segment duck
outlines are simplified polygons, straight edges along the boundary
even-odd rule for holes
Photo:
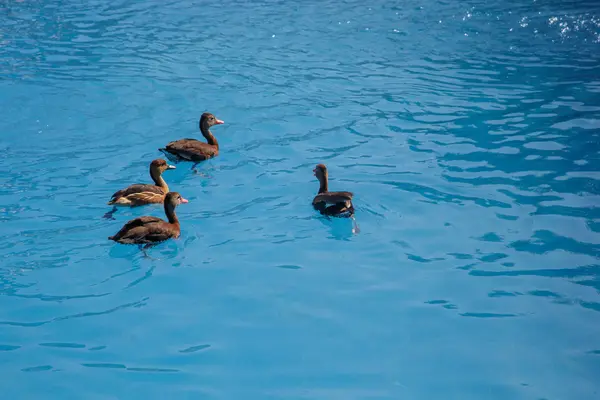
[[[180,235],[180,223],[174,209],[180,204],[189,203],[179,192],[168,192],[164,199],[164,210],[168,220],[167,222],[160,218],[151,216],[144,216],[133,219],[127,222],[115,235],[108,237],[108,239],[123,244],[151,245],[160,243],[171,238],[178,238]]]
[[[319,211],[323,215],[338,217],[354,217],[354,208],[352,203],[353,193],[348,191],[332,192],[328,191],[328,174],[327,167],[323,164],[318,164],[313,171],[320,183],[318,194],[314,198],[312,204],[315,210]]]
[[[166,195],[169,191],[169,187],[163,178],[162,173],[167,170],[175,169],[176,167],[167,163],[164,159],[154,159],[150,165],[150,175],[155,184],[134,184],[116,192],[112,195],[108,205],[119,205],[132,207],[156,203],[163,203]]]
[[[176,161],[189,161],[194,162],[194,166],[198,163],[217,156],[219,152],[219,145],[215,137],[210,130],[212,126],[224,124],[224,121],[218,119],[211,113],[206,112],[201,115],[199,122],[199,128],[202,134],[206,138],[207,143],[194,139],[188,138],[170,142],[163,148],[158,149],[162,152],[170,159]]]

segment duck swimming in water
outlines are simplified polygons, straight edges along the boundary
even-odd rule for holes
[[[210,128],[215,125],[224,124],[224,121],[217,119],[212,113],[203,113],[200,118],[199,127],[202,134],[206,139],[207,143],[194,139],[188,138],[170,142],[165,147],[158,149],[174,161],[190,161],[194,163],[193,169],[197,163],[217,156],[219,152],[219,145],[214,135],[211,133]]]
[[[113,219],[113,215],[117,210],[117,206],[125,206],[134,207],[149,204],[159,204],[163,203],[165,196],[169,191],[169,187],[163,178],[162,173],[167,170],[176,168],[175,166],[169,165],[164,159],[156,159],[151,162],[150,167],[150,175],[155,184],[134,184],[116,192],[112,195],[108,205],[114,205],[113,209],[105,214],[103,218]]]
[[[332,192],[328,191],[328,174],[327,167],[323,164],[318,164],[313,171],[320,183],[319,192],[314,198],[312,203],[314,208],[324,215],[339,217],[354,217],[354,208],[352,203],[353,193],[345,191],[341,192]]]
[[[172,238],[178,238],[180,235],[180,224],[174,209],[180,204],[189,202],[181,196],[178,192],[170,192],[165,196],[164,203],[164,209],[168,222],[157,217],[145,216],[136,218],[129,221],[123,226],[119,232],[112,236],[107,239],[123,244],[134,244],[150,246]]]

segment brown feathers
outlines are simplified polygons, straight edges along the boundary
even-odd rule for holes
[[[110,205],[138,206],[155,203],[163,203],[165,195],[169,192],[168,186],[162,177],[162,173],[169,169],[175,169],[175,167],[170,165],[163,159],[155,159],[150,165],[150,176],[156,185],[146,184],[134,184],[127,187],[114,193],[108,203]]]
[[[166,146],[164,150],[169,153],[176,156],[183,161],[192,161],[199,162],[217,156],[219,151],[218,144],[213,145],[199,141],[195,139],[182,139],[180,140],[171,142]]]
[[[168,143],[166,147],[159,150],[169,157],[175,158],[176,160],[199,162],[217,156],[219,152],[219,146],[217,140],[210,131],[210,127],[225,123],[217,118],[212,114],[208,113],[203,113],[199,122],[199,127],[202,134],[206,139],[207,143],[194,139],[182,139]]]
[[[145,216],[133,219],[129,221],[114,235],[109,237],[108,239],[124,244],[151,244],[161,242],[171,238],[178,238],[180,234],[180,224],[174,209],[180,204],[189,202],[176,192],[169,192],[164,199],[164,207],[165,213],[168,219],[168,222],[156,217],[149,216]]]
[[[353,196],[353,193],[345,191],[343,192],[327,192],[318,194],[313,200],[313,204],[320,202],[325,202],[331,204],[342,202],[351,201]]]
[[[354,214],[354,208],[352,203],[353,193],[345,191],[337,192],[328,192],[328,172],[326,166],[323,164],[318,164],[313,171],[320,183],[319,192],[314,198],[312,203],[314,208],[324,215],[343,217],[352,217]]]
[[[122,196],[108,203],[110,204],[130,206],[134,207],[149,204],[158,204],[163,203],[166,194],[161,191],[156,193],[150,191],[146,191],[137,193],[132,193],[126,196]]]

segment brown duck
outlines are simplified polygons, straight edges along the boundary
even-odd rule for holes
[[[113,236],[108,237],[108,239],[123,244],[130,244],[149,245],[156,244],[171,238],[178,238],[180,235],[180,224],[174,209],[180,204],[189,202],[185,199],[177,192],[170,192],[165,196],[164,203],[164,209],[168,222],[156,217],[146,216],[136,218],[129,221],[122,227],[120,231]]]
[[[340,217],[354,217],[354,208],[352,203],[353,193],[345,191],[341,192],[328,192],[328,174],[326,166],[323,164],[318,164],[313,171],[320,183],[319,191],[312,203],[314,208],[324,215]]]
[[[150,167],[150,175],[155,184],[134,184],[127,187],[114,193],[108,203],[110,205],[138,206],[155,203],[163,203],[166,195],[169,191],[169,187],[163,178],[162,173],[167,170],[176,168],[175,166],[169,165],[164,159],[156,159],[151,162]]]
[[[224,124],[224,121],[217,119],[212,113],[202,113],[199,123],[199,127],[202,134],[206,139],[207,143],[194,139],[188,138],[175,141],[168,143],[165,148],[158,149],[168,157],[177,161],[191,161],[195,164],[213,157],[217,156],[219,152],[219,145],[214,135],[211,133],[210,128],[215,125]]]

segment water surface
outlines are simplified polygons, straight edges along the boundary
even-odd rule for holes
[[[126,399],[597,399],[600,391],[600,210],[600,7],[595,1],[411,1],[407,2],[311,1],[230,1],[220,4],[199,1],[9,1],[0,2],[0,171],[0,368],[5,398]],[[169,185],[191,201],[177,209],[182,222],[182,237],[152,249],[148,259],[134,247],[120,246],[106,240],[128,219],[142,215],[163,216],[159,205],[117,212],[114,221],[103,219],[111,193],[132,183],[149,182],[148,165],[168,141],[197,135],[197,120],[207,110],[227,123],[213,129],[221,146],[221,156],[200,165],[195,175],[186,163],[164,174]],[[332,190],[355,191],[360,234],[353,235],[350,221],[322,219],[309,205],[318,187],[311,169],[321,161],[329,166]]]

